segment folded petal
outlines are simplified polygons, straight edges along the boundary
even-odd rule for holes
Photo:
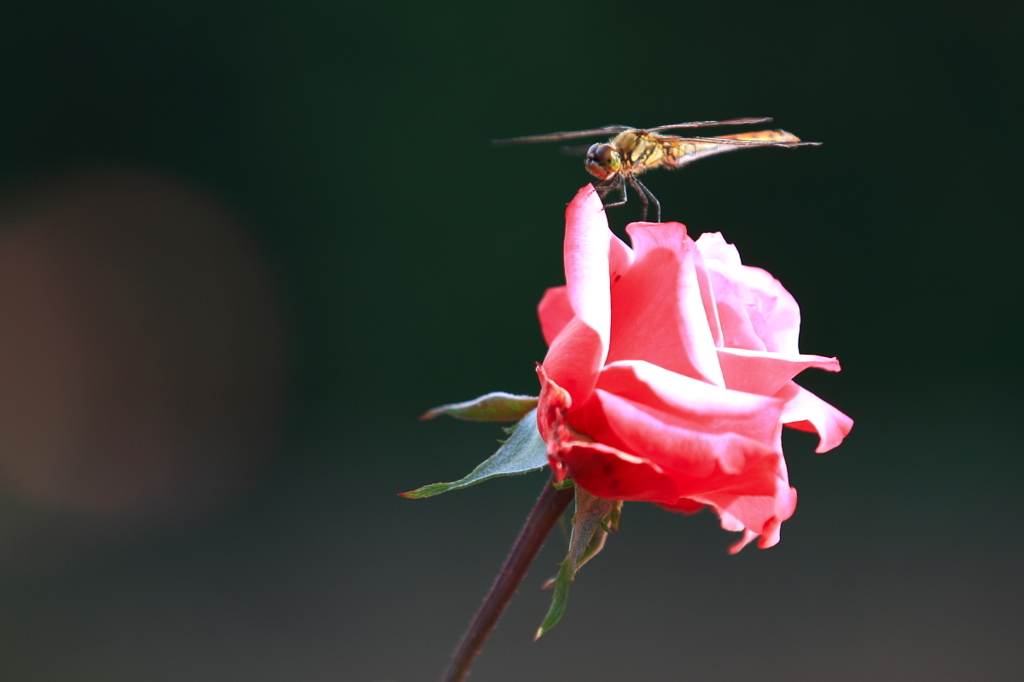
[[[729,554],[736,554],[752,541],[758,537],[758,534],[748,529],[742,528],[743,534],[740,540],[733,544],[729,549]],[[724,521],[723,523],[723,529],[725,526]],[[730,530],[727,527],[726,530]]]
[[[663,508],[669,511],[679,512],[687,515],[695,513],[702,510],[707,506],[702,503],[686,498],[680,498],[677,502],[670,504],[658,504]]]
[[[745,284],[758,301],[757,311],[759,315],[751,318],[768,351],[794,354],[799,352],[800,309],[795,299],[778,280],[765,270],[755,267],[743,266],[743,276]]]
[[[577,405],[587,398],[606,359],[611,331],[611,301],[610,286],[612,265],[621,268],[628,267],[628,248],[609,231],[602,201],[592,186],[588,185],[580,190],[566,210],[565,263],[568,299],[575,316],[552,341],[544,365],[552,380],[569,392]]]
[[[711,281],[711,277],[702,253],[698,248],[693,248],[695,271],[709,328],[716,348],[725,346],[721,322],[718,311],[717,301]]]
[[[718,348],[717,352],[727,388],[762,395],[773,395],[804,369],[818,368],[837,373],[841,369],[837,359],[813,355],[777,353],[730,348]]]
[[[548,376],[543,365],[538,365],[536,369],[541,387],[537,408],[537,426],[542,438],[549,444],[556,443],[565,438],[561,431],[567,427],[566,415],[572,404],[571,396]]]
[[[561,452],[561,460],[574,482],[592,495],[612,500],[637,500],[670,503],[677,502],[679,497],[674,480],[652,462],[619,450],[602,443],[577,441],[570,444]]]
[[[776,481],[777,488],[774,496],[738,496],[716,495],[714,500],[707,500],[709,504],[719,513],[723,529],[735,531],[743,530],[744,536],[729,549],[734,554],[739,551],[756,537],[761,536],[758,546],[763,549],[773,546],[779,542],[782,522],[790,518],[795,510],[797,499],[796,490],[788,485],[788,480],[784,467]]]
[[[779,458],[775,481],[775,492],[771,495],[735,495],[724,491],[682,499],[674,505],[660,505],[668,509],[688,513],[698,505],[707,504],[719,514],[722,528],[734,532],[743,531],[743,537],[730,548],[730,553],[736,553],[760,535],[758,546],[763,549],[773,546],[779,542],[782,522],[791,517],[795,510],[797,499],[796,490],[789,486],[784,462]],[[775,462],[765,462],[770,465]]]
[[[672,371],[719,386],[725,386],[717,358],[714,339],[709,328],[694,262],[695,249],[683,226],[677,223],[635,223],[627,227],[634,244],[634,259],[630,268],[613,282],[612,293],[611,345],[607,359],[609,363],[621,360],[643,360]]]
[[[558,335],[573,318],[575,314],[569,301],[567,287],[563,286],[550,288],[546,291],[538,306],[538,316],[545,341],[550,346]]]
[[[852,428],[853,420],[829,404],[793,382],[789,382],[774,396],[786,401],[782,416],[782,422],[786,425],[799,430],[817,432],[820,439],[816,452],[825,452],[839,445]]]
[[[784,403],[773,397],[720,388],[673,372],[644,361],[620,361],[604,367],[598,379],[597,388],[623,399],[670,414],[692,429],[706,433],[734,433],[768,444],[772,444]]]
[[[797,302],[774,277],[764,270],[742,265],[738,252],[733,245],[726,243],[720,233],[704,233],[695,243],[703,258],[711,278],[726,347],[797,354],[800,316]]]
[[[679,497],[703,497],[713,493],[727,493],[733,495],[772,495],[775,490],[781,456],[772,445],[726,430],[716,432],[701,422],[676,416],[596,389],[584,410],[569,415],[572,426],[597,441],[656,465],[676,482]]]

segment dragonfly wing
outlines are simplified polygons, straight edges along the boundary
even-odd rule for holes
[[[560,147],[560,150],[563,154],[575,156],[585,156],[592,145],[584,145],[564,146]]]
[[[566,132],[558,132],[549,134],[541,135],[491,140],[492,144],[499,145],[527,143],[557,141],[591,136],[616,134],[628,130],[635,130],[629,126],[617,125],[604,126],[606,127],[587,130]]]
[[[666,125],[648,129],[645,129],[649,132],[658,132],[666,130],[689,128],[711,127],[716,126],[757,124],[771,122],[773,119],[769,117],[757,117],[753,118],[744,118],[732,119],[721,121],[700,121]]]

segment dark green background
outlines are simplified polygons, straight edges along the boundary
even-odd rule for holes
[[[533,363],[545,355],[534,308],[545,287],[561,284],[562,210],[587,177],[578,160],[560,155],[555,145],[492,149],[488,139],[621,123],[646,127],[687,120],[769,115],[820,149],[746,151],[649,177],[667,219],[686,222],[693,234],[721,230],[749,263],[769,269],[795,295],[803,310],[802,351],[840,357],[842,374],[808,374],[801,382],[857,420],[849,440],[832,454],[814,455],[812,437],[787,437],[788,462],[801,501],[777,548],[726,555],[732,537],[708,514],[683,518],[640,504],[627,505],[620,534],[579,576],[565,620],[537,645],[529,641],[549,598],[535,587],[554,572],[562,540],[551,541],[474,670],[473,680],[1012,680],[1024,676],[1021,420],[1021,97],[1024,12],[1019,3],[623,3],[552,1],[494,5],[416,3],[62,2],[0,8],[0,190],[67,163],[125,162],[161,171],[211,191],[246,216],[276,275],[289,326],[293,371],[286,435],[267,477],[243,502],[170,531],[149,531],[42,568],[16,557],[0,561],[0,678],[14,680],[334,680],[410,682],[434,678],[486,588],[541,484],[541,475],[494,482],[429,501],[402,501],[394,493],[464,474],[494,447],[496,427],[414,420],[423,408],[496,390],[536,392]],[[633,203],[610,214],[617,230],[639,214]]]

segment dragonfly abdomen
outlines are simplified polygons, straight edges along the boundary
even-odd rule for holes
[[[669,149],[662,165],[667,168],[675,169],[702,158],[716,154],[754,146],[764,146],[783,145],[801,142],[798,137],[784,130],[766,130],[720,136],[716,139],[733,140],[753,144],[741,144],[719,143],[710,140],[706,142],[680,139],[676,142],[670,140]]]

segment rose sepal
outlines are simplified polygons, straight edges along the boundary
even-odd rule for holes
[[[548,465],[547,445],[537,429],[536,409],[532,409],[515,425],[507,429],[510,436],[493,455],[483,462],[465,477],[454,482],[430,484],[408,492],[400,494],[404,497],[414,499],[430,497],[446,492],[467,487],[496,477],[523,474],[540,469]]]
[[[444,414],[461,420],[489,422],[494,421],[520,421],[532,410],[537,406],[538,398],[533,396],[517,395],[504,392],[492,392],[469,401],[438,406],[429,410],[419,417],[420,420],[429,420]]]
[[[611,500],[595,497],[576,485],[576,512],[574,517],[569,549],[557,576],[553,581],[554,589],[551,606],[545,618],[534,637],[535,641],[556,625],[564,614],[568,601],[569,591],[580,568],[603,548],[607,535],[617,531],[623,502],[619,500]],[[552,585],[550,580],[544,587]]]

